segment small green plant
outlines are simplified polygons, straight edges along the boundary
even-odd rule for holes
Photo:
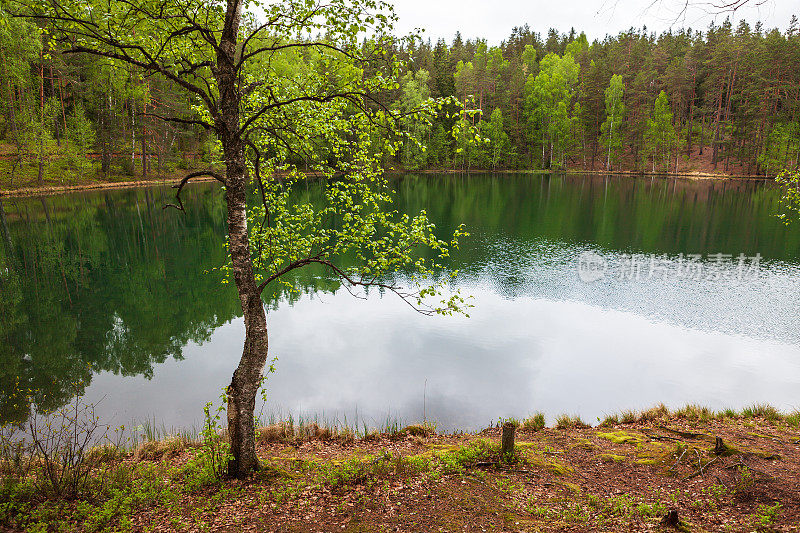
[[[40,412],[31,407],[26,430],[6,423],[0,427],[0,471],[4,484],[17,484],[29,478],[39,493],[56,499],[76,497],[90,490],[90,474],[97,463],[98,453],[93,451],[96,444],[109,442],[108,427],[100,423],[93,404],[85,403],[79,394],[63,407],[47,412]],[[109,461],[106,469],[112,468],[115,461]]]
[[[673,413],[676,417],[688,420],[706,422],[712,420],[714,413],[708,407],[691,404],[689,404]]]
[[[638,422],[650,422],[666,418],[670,416],[670,412],[668,408],[661,402],[660,404],[641,412],[638,418]]]
[[[754,484],[752,473],[748,467],[744,465],[740,465],[736,473],[734,483],[734,492],[738,494],[742,494],[748,491]]]
[[[398,432],[393,433],[390,431],[386,433],[392,438],[395,434],[400,435],[406,434],[412,436],[427,437],[435,434],[436,430],[434,425],[428,421],[422,424],[416,424],[407,426]]]
[[[438,464],[435,468],[442,474],[450,474],[463,473],[465,470],[465,466],[481,461],[485,461],[492,457],[497,457],[499,453],[499,446],[485,439],[481,439],[470,443],[470,445],[461,447],[455,450],[442,453],[437,455]]]
[[[704,491],[712,496],[717,503],[721,502],[722,499],[730,492],[727,487],[723,485],[718,483],[707,487]]]
[[[200,435],[201,439],[201,444],[193,460],[190,464],[190,472],[192,471],[191,467],[198,467],[201,478],[194,480],[200,485],[220,480],[226,471],[228,463],[232,458],[229,442],[224,436],[220,421],[222,414],[226,409],[224,392],[221,396],[221,405],[212,412],[213,402],[208,402],[204,407],[204,424]]]
[[[497,426],[500,427],[507,423],[511,423],[516,428],[521,426],[521,422],[517,419],[512,417],[507,418],[499,417],[498,419]]]
[[[755,515],[757,525],[764,527],[768,527],[774,524],[782,504],[777,503],[771,506],[764,504],[760,504],[757,509]]]

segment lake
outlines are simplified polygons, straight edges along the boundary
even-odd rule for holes
[[[302,295],[267,294],[271,355],[278,358],[261,414],[322,418],[376,426],[397,418],[406,424],[430,419],[442,430],[477,430],[503,418],[543,411],[551,422],[559,413],[579,414],[587,423],[622,409],[645,408],[662,401],[672,408],[695,402],[717,409],[767,402],[787,411],[800,406],[800,228],[777,221],[780,191],[768,182],[637,178],[616,176],[503,174],[499,175],[407,175],[393,181],[399,209],[413,214],[424,208],[445,236],[463,221],[470,234],[446,267],[460,270],[453,287],[473,297],[470,317],[425,317],[395,297],[372,292],[366,300],[355,299],[317,271],[300,274]],[[218,268],[224,261],[225,212],[221,189],[212,184],[199,184],[185,190],[186,214],[163,208],[174,192],[166,187],[95,192],[2,201],[2,253],[0,267],[0,420],[25,421],[30,401],[41,410],[65,404],[76,390],[94,404],[103,420],[114,425],[153,420],[167,428],[199,427],[205,402],[218,399],[241,355],[244,330],[234,286],[222,283]]]

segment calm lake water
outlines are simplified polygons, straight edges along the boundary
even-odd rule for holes
[[[267,299],[271,353],[279,359],[269,381],[265,414],[324,417],[379,426],[390,417],[409,423],[428,418],[444,429],[478,430],[503,417],[542,411],[551,419],[562,413],[578,414],[591,423],[608,413],[663,402],[674,408],[693,401],[719,409],[766,401],[788,411],[800,405],[800,227],[785,228],[777,219],[779,191],[770,184],[750,181],[699,181],[599,176],[477,175],[469,176],[407,176],[394,182],[401,211],[426,210],[445,235],[463,221],[471,233],[448,267],[461,271],[454,285],[474,298],[470,317],[423,317],[393,296],[374,293],[366,300],[356,300],[314,271],[301,275],[305,294],[291,298],[271,294]],[[221,192],[215,185],[197,185],[185,191],[186,214],[162,209],[174,191],[157,188],[3,200],[0,288],[0,419],[24,421],[28,407],[14,391],[32,389],[31,402],[47,409],[67,402],[76,385],[107,422],[120,425],[152,418],[169,429],[199,425],[204,403],[218,398],[240,356],[244,330],[234,286],[221,284],[216,268],[224,262],[225,211]]]

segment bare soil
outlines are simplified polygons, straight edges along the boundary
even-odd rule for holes
[[[441,474],[396,470],[353,477],[342,483],[320,482],[309,465],[344,465],[355,458],[372,458],[387,454],[411,458],[457,451],[483,438],[499,443],[499,428],[488,429],[476,435],[382,438],[348,444],[320,441],[259,443],[258,453],[267,466],[248,480],[226,480],[223,498],[219,486],[184,496],[169,507],[142,508],[132,523],[133,531],[273,531],[277,532],[470,531],[795,531],[800,530],[800,431],[781,422],[773,423],[760,419],[693,421],[672,417],[664,419],[609,427],[571,429],[517,430],[517,460],[509,464],[494,458],[464,464],[461,472]],[[670,526],[669,511],[676,511],[678,522]]]

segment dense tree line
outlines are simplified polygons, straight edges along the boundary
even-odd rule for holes
[[[171,122],[160,121],[159,116],[191,116],[194,112],[183,93],[159,78],[143,76],[141,72],[121,64],[98,61],[81,54],[64,54],[59,51],[64,48],[50,38],[46,25],[38,26],[25,19],[13,17],[0,8],[0,52],[4,60],[0,63],[0,136],[5,144],[2,160],[6,182],[13,186],[17,178],[40,183],[49,178],[62,180],[66,177],[98,173],[105,175],[124,176],[161,174],[190,166],[194,157],[209,160],[213,147],[202,132]]]
[[[419,167],[478,166],[483,168],[586,169],[618,169],[648,171],[678,171],[710,169],[741,173],[774,173],[785,167],[797,168],[800,149],[800,33],[796,16],[784,32],[742,22],[736,28],[727,20],[702,32],[689,29],[657,35],[644,29],[627,31],[590,44],[584,34],[549,32],[545,38],[525,27],[518,28],[498,47],[489,47],[485,41],[463,41],[458,34],[452,44],[423,42],[405,51],[412,73],[407,75],[397,97],[401,103],[419,98],[419,80],[425,80],[424,95],[457,97],[468,109],[480,109],[480,120],[471,119],[484,141],[460,153],[458,143],[447,138],[447,121],[434,122],[427,133],[430,150],[423,154],[407,154],[403,163]]]
[[[784,168],[797,168],[800,155],[800,33],[795,16],[785,31],[728,22],[699,31],[689,29],[659,34],[633,29],[589,44],[585,34],[550,32],[544,37],[525,26],[516,28],[498,47],[481,40],[427,41],[398,41],[396,53],[405,59],[405,70],[396,89],[378,95],[382,105],[409,116],[401,121],[404,135],[411,140],[385,164],[398,169],[564,169],[671,171],[713,170],[750,174],[773,174]],[[0,18],[0,50],[5,58],[0,67],[0,135],[6,147],[2,156],[5,173],[12,186],[17,175],[28,175],[30,180],[90,174],[144,176],[167,173],[192,166],[194,159],[205,164],[214,162],[219,149],[204,131],[188,123],[160,121],[159,116],[192,117],[196,111],[181,91],[156,77],[146,77],[132,67],[59,52],[59,45],[49,39],[47,29],[6,15]],[[466,110],[446,106],[433,120],[415,117],[413,111],[429,98],[454,96]],[[287,70],[310,60],[286,56]]]

